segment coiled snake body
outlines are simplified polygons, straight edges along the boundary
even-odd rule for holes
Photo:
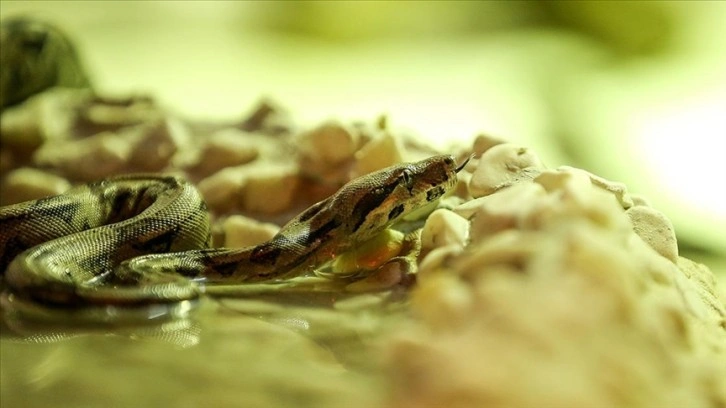
[[[442,155],[415,162],[392,166],[350,181],[331,197],[315,204],[291,220],[269,241],[253,247],[240,249],[210,248],[209,216],[202,198],[193,186],[178,177],[147,175],[125,175],[73,188],[65,194],[0,208],[0,270],[5,271],[4,280],[12,292],[22,297],[46,304],[72,306],[102,304],[131,305],[171,302],[195,298],[200,294],[198,280],[207,284],[252,282],[285,278],[313,270],[334,257],[373,237],[412,211],[439,198],[455,185],[457,173],[465,163],[457,168],[452,156]]]

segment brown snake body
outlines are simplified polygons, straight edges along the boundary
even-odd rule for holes
[[[137,305],[174,302],[199,297],[199,282],[209,285],[278,280],[310,272],[338,255],[375,236],[412,211],[441,197],[456,184],[456,174],[463,166],[456,167],[453,157],[443,154],[417,162],[395,165],[352,180],[329,198],[313,205],[288,222],[271,240],[256,246],[242,249],[210,248],[209,216],[201,196],[192,185],[178,177],[145,175],[120,176],[74,188],[62,195],[0,208],[0,268],[5,271],[4,280],[14,294],[46,304],[72,306],[97,304]]]

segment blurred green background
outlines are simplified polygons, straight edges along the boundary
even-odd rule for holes
[[[368,120],[387,112],[394,128],[412,132],[444,150],[453,143],[467,144],[480,132],[533,147],[551,167],[566,164],[582,167],[609,179],[625,182],[631,192],[644,195],[674,222],[684,254],[704,262],[719,272],[725,270],[726,188],[726,34],[726,2],[454,2],[301,1],[297,2],[89,1],[1,1],[0,17],[30,15],[57,24],[74,39],[99,92],[112,94],[151,93],[163,106],[193,119],[236,120],[262,97],[269,97],[288,108],[300,124],[311,125],[330,118]]]

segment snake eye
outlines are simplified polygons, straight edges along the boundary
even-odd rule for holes
[[[404,169],[402,172],[402,176],[404,184],[409,191],[412,190],[414,182],[413,177],[409,169]]]

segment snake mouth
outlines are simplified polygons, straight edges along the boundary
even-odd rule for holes
[[[459,173],[468,163],[474,156],[474,154],[472,154],[468,157],[467,157],[465,161],[458,166],[455,170],[456,173]]]

